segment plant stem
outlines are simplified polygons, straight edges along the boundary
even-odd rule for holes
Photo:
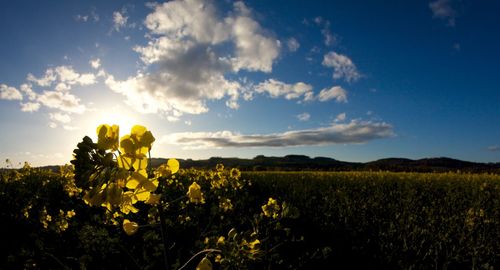
[[[161,235],[163,242],[163,255],[164,259],[165,269],[168,270],[170,269],[170,266],[168,262],[168,243],[166,233],[166,223],[164,214],[163,209],[163,205],[161,197],[160,198],[158,205],[158,211],[160,219],[160,227]],[[148,174],[151,174],[152,169],[151,164],[151,153],[152,152],[148,151],[148,166],[149,170]],[[165,182],[160,180],[157,189],[161,195],[162,197],[163,193],[163,183]]]
[[[216,252],[220,253],[223,251],[216,249],[206,249],[197,253],[190,258],[184,265],[179,268],[178,269],[178,270],[182,270],[183,269],[195,258],[199,255],[205,253],[209,253]]]
[[[167,249],[168,245],[166,235],[166,224],[164,215],[163,210],[163,205],[160,200],[158,210],[160,218],[160,224],[161,234],[163,242],[164,249],[163,252],[164,257],[165,269],[168,270],[170,269],[168,262],[168,258]]]

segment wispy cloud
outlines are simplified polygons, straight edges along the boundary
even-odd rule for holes
[[[100,18],[98,14],[96,12],[95,8],[92,8],[90,12],[90,14],[78,14],[74,16],[75,21],[80,22],[87,22],[89,21],[98,22]]]
[[[296,99],[302,97],[306,100],[310,100],[313,95],[312,86],[303,82],[300,82],[292,84],[285,83],[274,79],[270,79],[256,85],[255,90],[258,93],[268,93],[270,97],[274,98],[283,97],[289,100],[292,99]]]
[[[222,148],[231,147],[281,147],[304,146],[330,145],[335,144],[354,144],[365,143],[372,140],[395,136],[391,125],[383,122],[376,122],[352,120],[351,122],[343,124],[335,123],[327,127],[312,129],[289,131],[281,133],[263,134],[246,135],[230,131],[206,132],[190,132],[176,133],[162,138],[161,142],[181,145],[188,149]]]
[[[99,69],[101,65],[100,60],[101,59],[97,58],[95,59],[91,59],[89,62],[89,63],[93,69]]]
[[[347,91],[341,87],[339,86],[332,86],[334,87],[322,89],[318,95],[318,99],[323,102],[328,101],[333,99],[337,102],[341,102],[346,103],[347,101]]]
[[[320,16],[313,18],[314,23],[321,27],[321,34],[323,35],[324,39],[324,43],[326,46],[330,46],[334,45],[337,41],[337,40],[334,34],[333,35],[330,29],[330,21],[329,21],[325,19]]]
[[[457,14],[456,10],[451,6],[451,0],[437,0],[429,3],[429,8],[431,9],[434,18],[438,18],[440,19],[447,20],[449,26],[455,26]]]
[[[357,81],[361,76],[358,71],[356,66],[350,58],[345,55],[339,54],[333,51],[328,53],[324,56],[322,64],[327,67],[331,67],[334,69],[333,76],[334,79],[342,79],[342,78],[348,82]]]
[[[119,29],[126,27],[128,19],[128,16],[126,16],[126,12],[122,11],[114,11],[113,14],[113,29],[118,32],[121,30]]]
[[[346,118],[346,114],[345,112],[343,113],[338,114],[334,120],[334,122],[341,122],[345,120]]]
[[[491,151],[500,151],[500,146],[498,145],[492,145],[486,148],[488,149],[486,150]]]
[[[64,90],[69,90],[71,85],[90,85],[96,83],[96,78],[94,74],[90,73],[79,73],[74,70],[72,66],[57,66],[59,67],[51,68],[47,69],[45,73],[42,77],[38,78],[33,75],[34,74],[28,73],[27,80],[36,84],[43,87],[47,87],[51,86],[54,82],[61,83],[69,86],[66,87],[58,86]]]
[[[290,52],[295,52],[300,48],[300,44],[296,38],[292,37],[288,39],[286,44]]]
[[[308,121],[310,119],[311,115],[309,113],[305,112],[303,113],[302,113],[298,115],[297,114],[297,119],[300,121]]]

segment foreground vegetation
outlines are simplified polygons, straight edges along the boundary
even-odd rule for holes
[[[178,160],[171,159],[153,169],[148,154],[155,139],[145,127],[137,126],[119,140],[117,126],[100,125],[97,130],[98,140],[95,144],[88,136],[75,149],[72,165],[62,166],[58,172],[30,168],[28,164],[21,170],[5,170],[0,172],[0,230],[5,234],[0,246],[0,269],[7,269],[317,269],[348,268],[418,269],[494,269],[500,266],[500,175],[446,173],[337,172],[247,172],[242,175],[237,168],[227,169],[221,163],[208,170],[180,169]]]
[[[242,179],[248,179],[246,191],[229,198],[233,210],[225,210],[218,197],[209,195],[210,171],[179,170],[178,183],[189,183],[194,178],[207,182],[200,185],[205,191],[205,204],[190,205],[185,192],[164,190],[164,196],[181,198],[187,207],[167,209],[167,226],[170,266],[176,270],[196,253],[207,248],[225,248],[227,267],[262,269],[329,267],[367,267],[419,269],[493,269],[499,267],[500,253],[500,177],[491,175],[391,173],[383,172],[346,172],[338,173],[280,172],[244,173]],[[164,268],[161,233],[153,213],[141,211],[147,208],[144,204],[133,219],[140,224],[136,233],[129,237],[120,224],[115,224],[106,209],[89,207],[82,199],[82,195],[66,170],[58,173],[27,168],[17,171],[6,171],[1,174],[0,197],[0,216],[4,239],[0,247],[2,255],[0,269],[34,268],[51,269],[72,268],[95,269],[153,269]],[[269,196],[288,203],[287,212],[277,219],[264,218],[261,206],[268,202]],[[228,232],[233,228],[242,234],[232,242],[228,241]],[[216,262],[217,254],[208,257],[213,263],[214,269],[223,266]],[[184,269],[194,269],[202,256]],[[258,238],[261,245],[249,246]],[[225,244],[216,242],[224,235]]]
[[[252,191],[264,197],[272,194],[285,200],[298,207],[301,214],[299,224],[294,229],[304,234],[307,243],[313,246],[328,246],[332,249],[331,256],[321,263],[347,266],[391,268],[404,269],[494,269],[500,268],[500,176],[484,174],[462,174],[452,173],[436,174],[373,172],[308,173],[304,172],[267,172],[265,173],[246,173],[244,176],[252,180],[256,189]]]

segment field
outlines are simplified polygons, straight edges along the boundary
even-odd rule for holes
[[[182,169],[166,181],[160,191],[163,207],[145,202],[134,203],[137,212],[116,211],[114,207],[93,207],[85,199],[85,187],[80,186],[69,166],[56,173],[30,168],[2,171],[0,182],[0,218],[4,239],[1,243],[0,269],[15,269],[178,269],[187,262],[185,269],[242,269],[313,269],[328,268],[439,269],[497,269],[500,264],[500,175],[447,173],[435,174],[377,172],[245,172],[240,176],[238,171],[220,167],[207,171]],[[192,182],[198,182],[201,192],[197,200],[193,200]],[[136,226],[129,227],[125,220],[134,222]],[[169,245],[168,251],[164,254],[163,244]]]

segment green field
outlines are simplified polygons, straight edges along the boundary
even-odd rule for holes
[[[301,213],[301,225],[311,245],[328,246],[333,247],[332,258],[328,259],[332,264],[342,261],[344,265],[360,262],[357,260],[347,261],[358,257],[363,262],[370,261],[384,268],[424,269],[463,268],[487,268],[491,266],[498,268],[500,256],[500,187],[500,176],[483,174],[458,174],[454,173],[434,174],[375,172],[347,172],[333,173],[301,172],[293,173],[272,172],[268,173],[249,173],[244,175],[254,181],[259,194],[265,197],[272,194],[285,200],[298,207]]]
[[[495,269],[500,265],[500,176],[483,174],[431,174],[376,172],[337,172],[333,173],[305,172],[244,172],[239,181],[243,188],[213,188],[216,170],[204,171],[190,169],[178,171],[175,183],[162,189],[162,199],[168,201],[178,200],[165,208],[169,266],[175,270],[190,259],[193,254],[207,248],[221,248],[223,264],[214,252],[206,257],[213,262],[213,269],[302,269],[327,268],[442,269]],[[0,269],[75,269],[164,269],[163,246],[156,208],[145,204],[136,204],[139,212],[113,217],[104,207],[90,207],[74,189],[71,178],[64,174],[34,169],[1,172],[0,192],[1,228],[5,235],[1,248]],[[199,182],[206,201],[202,204],[190,204],[185,191],[192,181]],[[276,199],[282,207],[276,218],[267,217],[261,212],[269,197]],[[137,221],[141,225],[136,233],[130,236],[124,233],[118,221],[125,218]],[[221,198],[230,199],[232,210],[222,209]],[[228,233],[233,227],[240,233],[231,240]],[[215,243],[219,236],[226,236],[225,244]],[[193,269],[201,258],[183,269]],[[259,245],[254,247],[249,243],[259,238]],[[73,211],[77,214],[70,218],[67,211]]]

